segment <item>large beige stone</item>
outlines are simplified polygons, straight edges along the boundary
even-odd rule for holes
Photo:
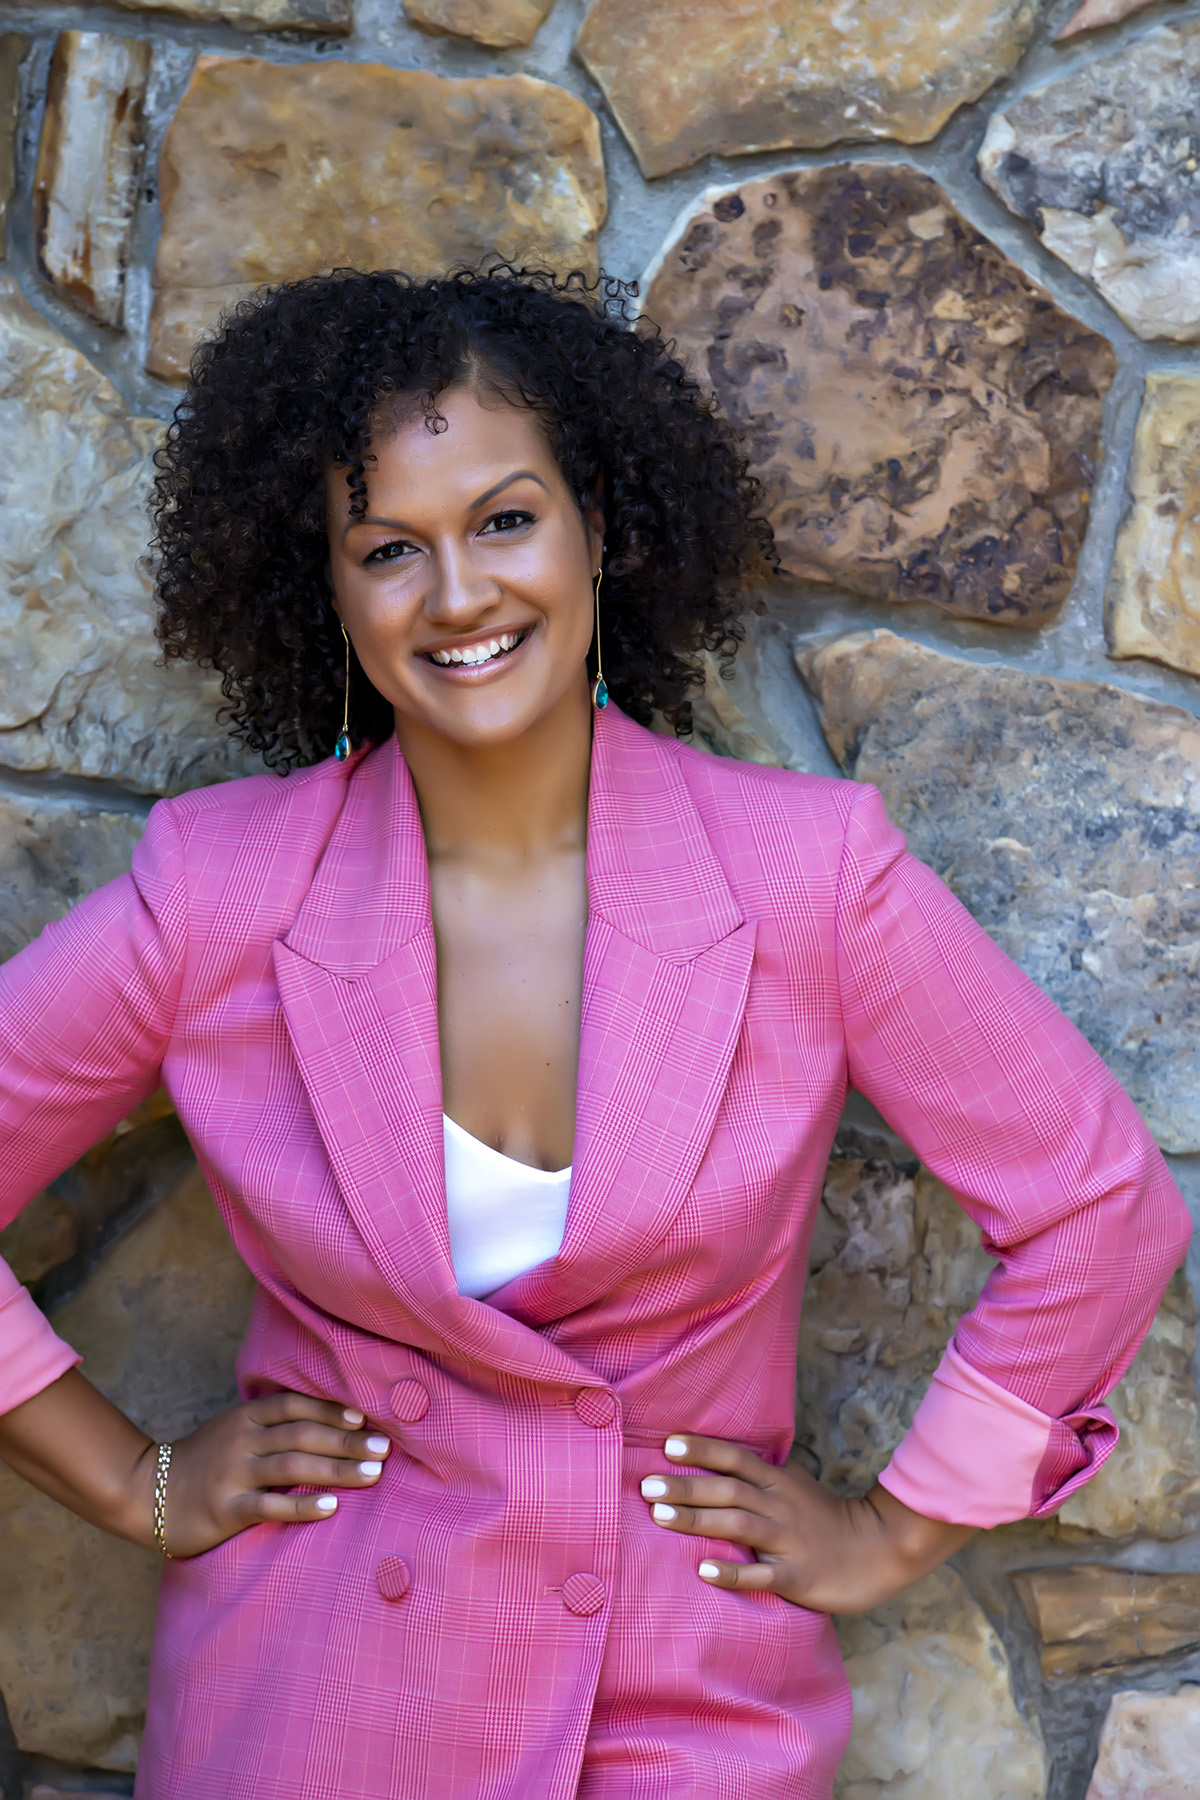
[[[1116,658],[1147,657],[1194,675],[1200,675],[1200,377],[1152,372],[1148,374],[1129,475],[1129,506],[1118,538],[1107,591],[1106,622],[1110,653]]]
[[[130,11],[172,15],[205,23],[230,25],[246,30],[286,30],[347,35],[353,28],[353,0],[115,0],[116,5]]]
[[[340,61],[279,65],[252,58],[200,57],[164,143],[159,169],[164,225],[156,257],[149,368],[170,380],[185,376],[193,346],[225,307],[261,283],[296,278],[340,266],[401,268],[418,276],[482,260],[492,251],[514,260],[591,267],[606,205],[598,120],[584,103],[560,88],[526,75],[457,80],[416,71]]]
[[[1041,1643],[1041,1671],[1048,1677],[1084,1674],[1100,1669],[1200,1648],[1200,1574],[1189,1571],[1162,1574],[1095,1564],[1053,1566],[1017,1573],[1012,1580]]]
[[[811,1246],[799,1344],[796,1441],[807,1465],[838,1493],[861,1494],[871,1485],[906,1431],[959,1317],[973,1305],[994,1262],[982,1250],[979,1230],[941,1184],[913,1160],[899,1160],[880,1147],[843,1130],[828,1169]]]
[[[498,48],[509,48],[529,44],[551,10],[554,0],[405,0],[405,11],[414,22],[431,30],[471,38],[485,45]]]
[[[1103,684],[1066,681],[1002,666],[968,663],[880,630],[846,635],[797,657],[802,674],[816,697],[828,745],[850,776],[879,784],[894,822],[907,833],[912,851],[939,872],[987,930],[1084,1032],[1132,1095],[1165,1150],[1183,1154],[1200,1150],[1200,987],[1197,974],[1196,894],[1200,881],[1200,723],[1190,714]]]
[[[977,98],[1016,65],[1036,26],[1041,8],[1036,0],[964,0],[938,17],[937,29],[915,29],[911,13],[887,0],[843,0],[838,6],[814,5],[808,0],[594,0],[577,40],[577,54],[599,85],[648,178],[659,176],[711,154],[728,154],[886,138],[914,144],[934,137],[956,108]]]
[[[143,1715],[159,1566],[153,1554],[98,1532],[0,1468],[0,1688],[22,1750],[116,1771],[134,1768]],[[156,1210],[122,1236],[80,1291],[52,1315],[56,1330],[85,1354],[84,1372],[147,1431],[160,1439],[179,1437],[235,1397],[232,1369],[254,1286],[226,1234],[195,1166]]]
[[[1191,1685],[1173,1694],[1119,1692],[1113,1696],[1102,1732],[1097,1759],[1085,1800],[1196,1800],[1200,1767],[1200,1688]]]
[[[1040,624],[1052,617],[1069,590],[1084,532],[1099,446],[1102,403],[1115,366],[1110,344],[1062,311],[957,212],[931,178],[908,167],[863,162],[789,171],[707,195],[671,239],[650,279],[643,310],[671,336],[744,433],[752,466],[763,482],[784,570],[793,576],[888,602],[927,601],[957,615],[1010,624]]]
[[[143,110],[152,49],[146,40],[90,31],[60,32],[51,65],[35,181],[34,210],[39,265],[45,277],[101,323],[123,329],[126,272],[129,260],[135,200],[143,161]]]
[[[1200,340],[1200,140],[1194,131],[1200,96],[1200,19],[1159,28],[1055,82],[1021,96],[991,118],[978,158],[981,176],[1014,212],[1031,223],[1045,246],[1094,286],[1130,329],[1145,339]]]
[[[1057,1515],[1061,1528],[1115,1538],[1144,1534],[1167,1540],[1187,1536],[1200,1525],[1200,1410],[1193,1369],[1196,1340],[1196,1311],[1185,1277],[1177,1275],[1130,1370],[1108,1400],[1122,1432],[1119,1443],[1098,1475],[1069,1498]]]
[[[19,67],[29,47],[29,37],[19,32],[0,33],[0,259],[6,255],[6,214],[13,190],[15,171],[15,136],[19,105]]]
[[[854,1700],[854,1730],[833,1788],[837,1800],[990,1800],[1043,1800],[1047,1782],[1046,1752],[1037,1724],[1021,1715],[1013,1699],[1009,1664],[1004,1646],[955,1571],[945,1566],[873,1613],[836,1622]]]
[[[37,793],[0,793],[0,962],[31,940],[52,919],[62,917],[78,898],[126,870],[145,823],[140,814],[92,804],[47,790]]]
[[[1154,4],[1158,0],[1085,0],[1056,34],[1056,41],[1060,41],[1087,31],[1113,25]]]
[[[144,792],[186,788],[253,768],[216,724],[220,682],[178,665],[160,668],[149,582],[137,565],[146,548],[150,457],[163,429],[158,422],[130,417],[112,384],[29,306],[12,280],[0,277],[0,625],[6,650],[0,666],[0,762],[11,768],[115,779]]]

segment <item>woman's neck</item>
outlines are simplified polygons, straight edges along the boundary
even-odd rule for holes
[[[397,737],[415,786],[429,859],[460,857],[527,860],[543,854],[584,847],[591,752],[592,712],[582,683],[578,692],[573,687],[553,711],[515,741],[478,748],[455,743],[407,717],[397,715]]]

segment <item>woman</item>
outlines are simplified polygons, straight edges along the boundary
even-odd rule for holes
[[[16,1284],[0,1314],[5,1347],[0,1453],[39,1486],[100,1526],[168,1552],[139,1793],[149,1799],[687,1799],[827,1797],[851,1719],[829,1613],[871,1607],[936,1565],[978,1527],[1050,1511],[1104,1460],[1116,1430],[1100,1399],[1127,1367],[1188,1238],[1187,1214],[1134,1109],[1091,1050],[904,847],[870,788],[708,758],[645,728],[654,710],[683,730],[698,651],[732,648],[744,592],[770,555],[730,433],[651,331],[635,332],[583,289],[501,272],[428,283],[343,272],[248,302],[200,354],[159,475],[161,633],[168,652],[217,666],[244,737],[293,774],[259,776],[157,805],[130,875],[79,904],[0,975],[0,1110],[8,1216],[162,1081],[176,1106],[234,1239],[260,1286],[239,1370],[244,1403],[162,1451],[96,1393]],[[848,1085],[865,1093],[978,1220],[1000,1265],[949,1349],[911,1431],[866,1499],[843,1503],[789,1463],[798,1310],[821,1178]]]

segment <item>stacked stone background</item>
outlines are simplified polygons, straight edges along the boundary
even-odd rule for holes
[[[212,679],[157,666],[143,553],[148,465],[197,332],[255,283],[343,263],[424,270],[498,251],[642,279],[643,300],[739,422],[767,491],[783,564],[728,683],[712,672],[698,709],[699,739],[712,751],[877,782],[913,846],[1079,1025],[1130,1089],[1200,1212],[1197,961],[1200,848],[1200,5],[1193,0],[966,0],[954,9],[874,0],[189,0],[0,0],[0,955],[126,866],[152,799],[248,767],[219,732]],[[980,1535],[949,1567],[878,1613],[840,1625],[857,1707],[839,1800],[1176,1800],[1200,1792],[1200,1457],[1193,1288],[1181,1272],[1115,1402],[1125,1436],[1110,1466],[1053,1521]],[[175,1435],[225,1401],[248,1290],[174,1117],[156,1100],[68,1172],[0,1237],[0,1245],[105,1389],[155,1434]],[[904,1430],[944,1344],[990,1268],[971,1222],[879,1118],[852,1101],[826,1180],[798,1369],[798,1454],[843,1491],[862,1491]],[[0,1794],[130,1792],[142,1711],[157,1567],[0,1474]]]

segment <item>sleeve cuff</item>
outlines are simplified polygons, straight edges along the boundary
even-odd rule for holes
[[[4,1414],[34,1396],[81,1362],[83,1358],[58,1337],[26,1289],[20,1285],[6,1263],[0,1260],[0,1414]]]
[[[911,1510],[947,1522],[984,1528],[1053,1512],[1101,1466],[1116,1445],[1119,1430],[1109,1409],[1098,1404],[1060,1419],[1041,1413],[977,1370],[959,1354],[952,1339],[914,1418],[913,1424],[879,1478],[880,1484]]]

